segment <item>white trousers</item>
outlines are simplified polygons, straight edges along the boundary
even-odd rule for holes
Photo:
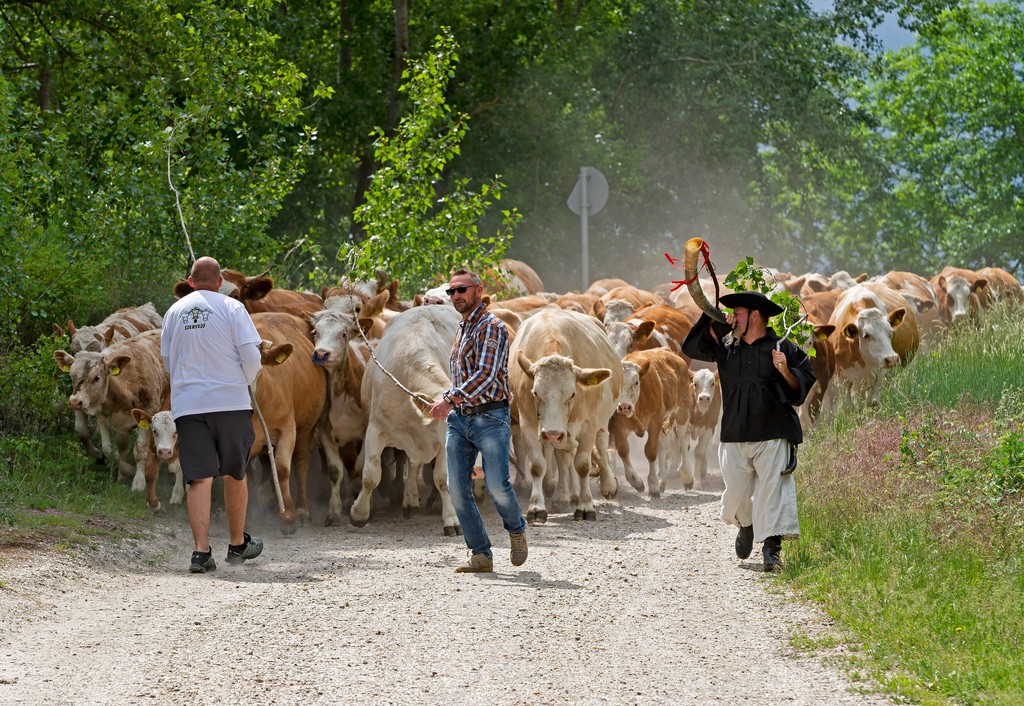
[[[719,445],[719,460],[725,486],[721,501],[721,517],[724,522],[739,527],[753,525],[754,541],[759,543],[771,536],[780,535],[784,538],[793,539],[799,535],[794,475],[781,476],[789,457],[789,443],[785,438],[754,442],[724,442]]]

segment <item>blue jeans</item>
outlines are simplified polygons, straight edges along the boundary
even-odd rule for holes
[[[520,532],[525,530],[526,524],[520,505],[509,479],[510,415],[507,407],[472,416],[461,416],[452,411],[447,418],[448,428],[446,442],[446,450],[448,477],[448,490],[468,548],[473,552],[491,556],[491,544],[472,491],[472,472],[477,453],[482,456],[485,486],[508,532]]]

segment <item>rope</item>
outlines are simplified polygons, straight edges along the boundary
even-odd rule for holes
[[[381,371],[386,375],[401,389],[411,397],[429,406],[433,405],[434,401],[424,397],[414,392],[406,387],[389,371],[383,366],[377,357],[374,350],[359,324],[358,319],[356,319],[356,326],[359,333],[370,353],[373,360]]]
[[[253,386],[250,384],[248,388],[253,407],[259,419],[263,429],[268,450],[272,473],[273,483],[278,503],[279,514],[285,514],[285,507],[280,482],[278,476],[275,455],[268,426],[256,400]]]
[[[173,184],[171,173],[171,151],[168,145],[167,154],[167,177],[169,185],[175,196],[176,206],[180,221],[183,230],[190,255],[193,263],[197,259],[194,252],[189,234],[187,230],[180,201],[180,196],[178,191]]]

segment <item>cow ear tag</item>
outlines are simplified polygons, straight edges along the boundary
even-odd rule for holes
[[[279,364],[283,363],[287,358],[288,357],[285,353],[280,353],[275,357],[275,361]]]
[[[144,430],[149,430],[151,427],[150,421],[146,419],[142,419],[138,424],[139,427]]]
[[[66,373],[70,373],[71,367],[71,366],[66,365],[62,365],[60,368],[62,372]]]
[[[110,373],[115,376],[119,375],[121,371],[119,367],[115,366],[111,369]]]
[[[595,376],[591,376],[591,377],[587,379],[587,385],[589,386],[593,386],[599,384],[599,382]]]

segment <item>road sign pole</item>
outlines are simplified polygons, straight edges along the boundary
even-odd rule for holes
[[[589,286],[589,259],[588,236],[588,217],[589,207],[587,189],[589,176],[587,167],[581,167],[580,175],[581,195],[581,206],[580,210],[581,222],[581,292],[585,292]]]

